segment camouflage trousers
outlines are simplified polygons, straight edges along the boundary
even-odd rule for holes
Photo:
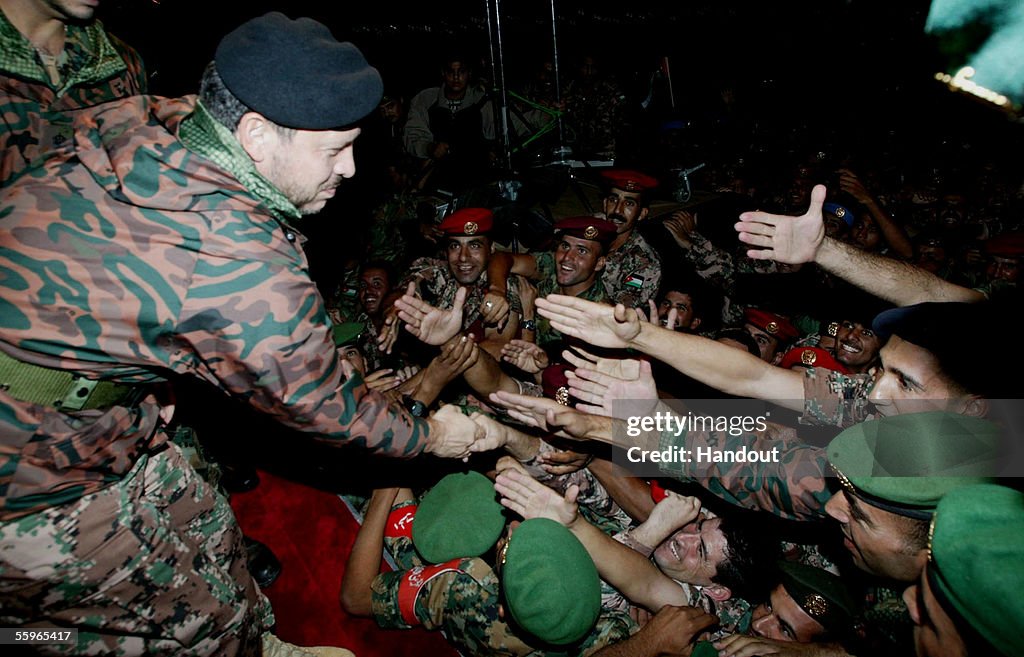
[[[262,633],[274,623],[270,606],[248,572],[240,528],[225,498],[216,492],[185,462],[178,447],[172,444],[161,452],[143,457],[123,480],[69,504],[0,524],[0,626],[78,628],[78,645],[33,646],[43,654],[114,655],[260,655]]]

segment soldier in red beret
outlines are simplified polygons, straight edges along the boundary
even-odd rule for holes
[[[629,308],[647,308],[649,300],[654,298],[661,282],[662,264],[659,256],[635,228],[638,222],[648,215],[647,193],[657,186],[657,180],[640,172],[625,170],[610,170],[601,173],[608,187],[603,202],[603,214],[614,228],[612,238],[604,251],[605,266],[601,278],[607,301],[614,304],[621,303]],[[489,271],[492,280],[497,284],[513,273],[537,280],[539,270],[555,266],[550,255],[539,253],[535,255],[496,254]],[[593,217],[584,217],[580,219],[593,221]]]
[[[414,261],[400,287],[407,290],[410,284],[415,284],[415,295],[436,308],[453,309],[459,289],[466,288],[462,319],[462,329],[471,331],[478,341],[485,341],[485,349],[493,345],[492,354],[498,356],[501,346],[516,332],[523,309],[516,284],[507,285],[503,279],[500,286],[492,285],[488,275],[488,268],[492,255],[492,242],[489,234],[493,227],[493,212],[484,208],[464,208],[456,211],[442,221],[438,228],[444,235],[445,259],[421,258]],[[381,339],[386,350],[397,337],[397,307],[385,321],[386,328]]]
[[[796,327],[784,317],[761,309],[749,308],[745,313],[745,327],[759,344],[761,360],[773,364],[778,364],[782,356],[784,347],[797,338],[800,334]]]
[[[849,375],[849,370],[826,350],[819,347],[796,347],[786,352],[781,361],[779,366],[785,369],[791,369],[795,367],[812,367],[823,368]]]

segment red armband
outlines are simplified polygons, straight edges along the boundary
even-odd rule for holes
[[[414,505],[408,505],[396,509],[392,509],[388,517],[384,533],[385,538],[412,537],[412,526],[418,506]]]
[[[436,577],[447,572],[465,572],[457,567],[461,559],[456,558],[444,563],[430,566],[420,566],[407,571],[403,576],[398,589],[398,602],[400,615],[405,623],[411,626],[416,626],[421,624],[415,612],[415,603],[420,592],[427,583]]]

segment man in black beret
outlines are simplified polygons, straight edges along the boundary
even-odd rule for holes
[[[0,449],[0,615],[7,626],[77,628],[76,654],[305,654],[272,638],[269,605],[247,570],[241,533],[226,500],[201,480],[166,434],[175,406],[165,384],[179,378],[199,380],[287,426],[333,446],[351,443],[379,454],[409,458],[427,452],[446,457],[464,456],[481,430],[452,407],[420,420],[371,389],[339,354],[294,221],[323,207],[343,180],[354,174],[355,123],[375,109],[383,91],[380,77],[353,44],[339,42],[317,21],[273,13],[244,22],[221,41],[202,81],[199,98],[132,97],[81,111],[72,118],[73,146],[42,161],[0,191],[5,230],[0,233],[0,266],[9,273],[0,286]]]

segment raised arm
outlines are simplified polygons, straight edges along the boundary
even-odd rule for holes
[[[811,203],[807,213],[798,217],[776,215],[760,211],[743,213],[735,226],[740,240],[757,248],[747,250],[750,258],[764,260],[769,259],[791,264],[814,262],[828,271],[874,295],[901,306],[933,301],[979,302],[985,298],[981,293],[946,281],[918,267],[880,255],[869,253],[825,236],[822,215],[822,207],[826,193],[825,186],[817,185],[812,192]]]
[[[384,534],[389,513],[398,496],[402,491],[411,496],[409,489],[386,488],[373,490],[365,517],[354,542],[346,567],[340,591],[340,602],[343,609],[348,613],[355,616],[370,616],[372,612],[372,595],[371,586],[380,568],[384,543]]]
[[[774,401],[794,410],[803,410],[803,385],[801,373],[772,366],[751,355],[703,337],[674,331],[640,321],[636,313],[621,306],[615,308],[561,295],[552,295],[537,301],[538,312],[549,319],[553,327],[563,333],[599,346],[614,348],[633,348],[665,362],[681,372],[712,387],[732,395]]]

